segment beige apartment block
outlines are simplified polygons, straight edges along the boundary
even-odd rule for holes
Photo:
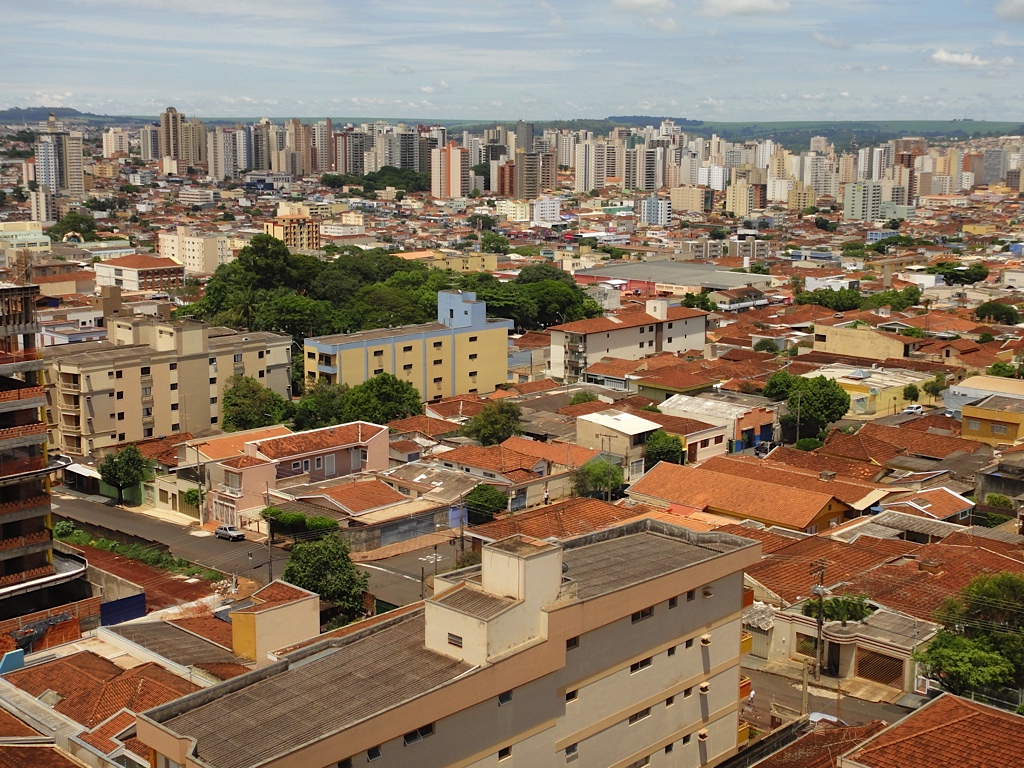
[[[170,259],[151,256],[143,254],[134,254],[98,262],[94,265],[96,286],[116,286],[125,291],[153,291],[163,293],[181,286],[184,282],[185,268],[180,264]]]
[[[144,316],[107,318],[108,340],[50,347],[44,352],[47,393],[47,424],[51,449],[74,456],[87,456],[99,448],[182,432],[198,436],[220,432],[222,395],[234,373],[249,376],[286,398],[290,396],[290,336],[261,332],[237,332],[186,320],[166,321]]]
[[[227,235],[223,234],[202,233],[188,226],[177,226],[174,232],[161,232],[158,239],[159,256],[171,259],[184,266],[185,275],[212,274],[220,265],[231,262],[234,257]]]
[[[288,248],[302,250],[318,250],[320,246],[320,233],[319,222],[301,214],[291,214],[276,216],[272,221],[264,222],[264,233],[283,241]]]
[[[747,733],[739,718],[744,569],[760,560],[760,543],[721,533],[696,533],[659,521],[645,520],[555,543],[517,535],[482,546],[482,564],[437,577],[434,595],[425,601],[341,629],[273,656],[276,663],[138,716],[137,736],[154,750],[153,765],[165,768],[327,767],[560,766],[603,768],[714,766],[736,754]]]

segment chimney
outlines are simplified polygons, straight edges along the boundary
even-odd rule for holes
[[[820,481],[829,482],[835,479],[837,474],[835,471],[820,471],[818,476]]]
[[[919,571],[934,574],[940,573],[942,569],[942,562],[934,559],[923,559],[918,562]]]

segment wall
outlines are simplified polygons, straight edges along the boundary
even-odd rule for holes
[[[867,326],[852,328],[819,325],[814,330],[814,350],[824,352],[865,358],[880,361],[890,358],[904,358],[904,343],[880,335]]]

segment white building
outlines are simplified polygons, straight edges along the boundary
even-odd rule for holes
[[[659,198],[653,195],[640,201],[639,206],[639,220],[642,222],[654,227],[667,227],[670,221],[671,207],[670,199],[664,198]]]
[[[561,200],[557,198],[546,196],[529,201],[529,221],[540,224],[559,222],[561,215],[560,210]]]
[[[158,250],[162,257],[169,258],[183,265],[187,274],[211,274],[222,264],[229,263],[234,257],[227,235],[219,234],[201,233],[187,226],[178,226],[174,232],[162,232],[158,238]]]
[[[118,127],[113,127],[104,132],[102,139],[102,151],[104,159],[113,157],[119,153],[125,155],[129,154],[130,140],[130,134],[122,128]]]

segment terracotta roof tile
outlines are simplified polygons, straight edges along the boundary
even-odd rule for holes
[[[427,404],[426,408],[431,412],[442,418],[460,417],[471,418],[479,414],[483,409],[486,403],[480,399],[467,397]]]
[[[762,542],[762,555],[767,556],[794,543],[795,539],[763,529],[754,528],[738,524],[731,524],[715,529],[721,532],[753,539]]]
[[[165,258],[140,254],[132,254],[116,258],[103,261],[102,264],[113,266],[118,268],[135,269],[152,269],[177,268],[184,269],[183,265],[169,258]]]
[[[317,496],[326,496],[351,514],[358,514],[382,507],[408,500],[406,496],[378,479],[341,483],[306,493],[298,497],[301,500],[316,503]]]
[[[516,384],[510,387],[508,391],[521,395],[532,394],[553,390],[558,388],[560,384],[549,378],[535,381]]]
[[[826,471],[832,471],[837,473],[837,477],[846,477],[866,481],[873,482],[883,470],[881,467],[827,455],[819,452],[800,451],[790,447],[780,446],[769,453],[763,461],[767,464],[779,464],[784,466],[795,467],[815,472]]]
[[[771,755],[758,763],[758,768],[836,768],[840,756],[873,735],[883,730],[887,727],[883,721],[875,721],[864,725],[850,726],[837,725],[827,721],[820,721],[815,725],[813,730],[801,737],[796,741]]]
[[[414,432],[422,434],[428,437],[451,434],[461,429],[459,424],[441,419],[437,419],[426,416],[420,415],[389,422],[387,426],[392,432],[403,433]]]
[[[82,768],[83,764],[69,757],[55,747],[51,746],[17,745],[0,745],[0,768]]]
[[[278,459],[364,443],[387,428],[382,426],[361,422],[355,422],[262,440],[256,444],[258,452],[271,459]]]
[[[213,642],[229,650],[232,650],[232,631],[231,624],[211,615],[169,619],[169,623],[176,625],[190,632]]]
[[[0,739],[4,739],[12,737],[37,737],[42,736],[40,732],[32,728],[0,706]]]
[[[583,334],[605,332],[662,322],[643,311],[635,311],[622,312],[601,317],[576,321],[556,326],[552,326],[549,330]],[[709,313],[703,311],[676,306],[668,309],[667,320],[672,321],[704,316]]]
[[[254,456],[246,455],[241,455],[221,462],[221,466],[229,468],[240,469],[257,466],[273,463]]]
[[[274,425],[257,430],[213,436],[208,438],[190,441],[187,451],[193,451],[197,448],[210,460],[219,461],[243,454],[245,443],[262,440],[267,438],[292,434],[290,429],[282,425]]]
[[[486,447],[468,446],[460,447],[433,457],[435,461],[480,468],[504,474],[516,470],[523,470],[532,471],[542,460],[499,445]]]
[[[937,487],[902,495],[894,500],[883,502],[884,508],[904,512],[915,513],[915,509],[925,516],[941,520],[953,517],[959,518],[960,513],[974,508],[974,502],[944,487]]]
[[[869,768],[906,768],[910,766],[945,765],[961,768],[992,768],[996,766],[1024,766],[1024,717],[948,694],[944,694],[890,727],[860,747],[847,753],[847,760]]]
[[[825,445],[816,451],[820,454],[881,466],[898,455],[905,454],[903,450],[886,441],[874,438],[864,432],[864,427],[858,433],[851,435],[836,431],[829,435]]]
[[[494,541],[513,535],[520,534],[539,539],[554,537],[562,538],[585,534],[611,526],[621,521],[635,517],[639,514],[636,509],[619,507],[600,500],[587,498],[574,498],[495,520],[491,522],[472,527],[470,531],[479,537]]]
[[[701,469],[758,480],[781,486],[799,488],[806,490],[830,493],[844,503],[855,506],[869,496],[878,496],[872,492],[886,488],[876,483],[836,478],[828,481],[820,479],[818,472],[791,467],[779,464],[767,465],[753,457],[728,457],[723,456],[709,458],[700,464]]]
[[[570,443],[552,443],[535,441],[517,436],[513,436],[504,441],[501,445],[517,452],[568,467],[578,467],[599,456],[600,452]]]
[[[983,448],[983,444],[975,441],[924,432],[909,430],[904,431],[896,427],[885,426],[875,423],[866,423],[857,434],[884,441],[903,450],[909,454],[938,459],[943,459],[956,452],[962,452],[970,454],[976,453]]]

